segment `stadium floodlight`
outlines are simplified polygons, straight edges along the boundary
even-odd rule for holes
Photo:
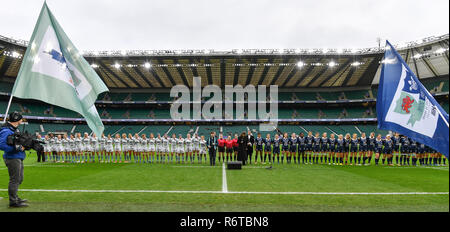
[[[22,55],[21,54],[15,51],[13,51],[11,55],[13,58],[18,58]]]
[[[306,64],[305,63],[301,61],[300,60],[297,64],[297,66],[301,68],[302,67]]]
[[[115,63],[114,66],[116,69],[120,69],[121,65],[119,63]]]
[[[120,53],[122,56],[126,56],[127,52],[125,50],[121,50]]]
[[[328,64],[328,66],[333,67],[337,65],[334,61],[330,61]]]
[[[144,65],[145,68],[150,69],[151,65],[149,62],[146,62]]]
[[[441,49],[438,49],[434,52],[437,54],[441,54],[445,52],[447,50],[443,48],[439,48]]]
[[[343,49],[340,48],[336,50],[337,55],[338,54],[342,54],[343,53]]]
[[[98,65],[94,63],[90,65],[92,66],[91,67],[95,69],[96,68],[98,68]]]
[[[422,54],[419,53],[415,55],[414,54],[413,58],[418,59],[422,57]]]
[[[351,65],[355,67],[357,67],[358,66],[362,64],[359,62],[353,62]]]

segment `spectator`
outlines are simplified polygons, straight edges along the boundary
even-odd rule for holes
[[[152,94],[150,98],[149,97],[148,101],[157,101],[157,99],[155,95],[156,94]]]
[[[319,101],[324,101],[325,99],[318,93],[316,93],[316,99]]]
[[[319,109],[318,115],[318,119],[322,119],[322,118],[326,117],[326,115],[323,111]]]
[[[337,98],[340,100],[347,100],[346,96],[344,92],[341,92],[340,96]]]
[[[107,101],[111,101],[111,98],[107,92],[103,97],[103,99],[101,100]]]
[[[295,93],[292,93],[291,98],[292,101],[298,101],[299,99]]]
[[[130,112],[128,109],[123,115],[124,118],[130,119]]]
[[[149,114],[148,115],[149,118],[155,119],[156,117],[156,116],[153,110],[150,110]]]
[[[132,97],[130,92],[125,99],[122,101],[132,101]]]

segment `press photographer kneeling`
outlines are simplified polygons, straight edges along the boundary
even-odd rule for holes
[[[23,122],[22,115],[17,112],[10,113],[7,121],[0,129],[0,150],[4,150],[3,158],[7,168],[10,178],[8,187],[9,201],[9,207],[24,207],[28,206],[26,203],[27,199],[20,199],[17,194],[20,185],[23,181],[24,169],[23,161],[26,155],[24,151],[32,149],[38,151],[44,148],[40,144],[40,142],[27,133],[21,133],[18,129],[19,125]]]

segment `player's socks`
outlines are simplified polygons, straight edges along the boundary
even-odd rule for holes
[[[375,164],[378,165],[379,161],[380,160],[376,158],[375,160]]]

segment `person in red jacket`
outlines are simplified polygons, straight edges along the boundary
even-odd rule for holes
[[[237,161],[238,149],[239,149],[238,138],[238,134],[235,134],[233,141],[232,139],[233,143],[233,148],[234,152],[232,160]]]
[[[223,138],[223,134],[221,134],[219,135],[218,144],[219,161],[220,163],[222,158],[222,163],[224,160],[225,144],[226,140]]]
[[[230,161],[232,160],[233,150],[233,146],[234,142],[231,138],[231,134],[227,137],[226,141],[225,146],[226,144],[226,161]]]

